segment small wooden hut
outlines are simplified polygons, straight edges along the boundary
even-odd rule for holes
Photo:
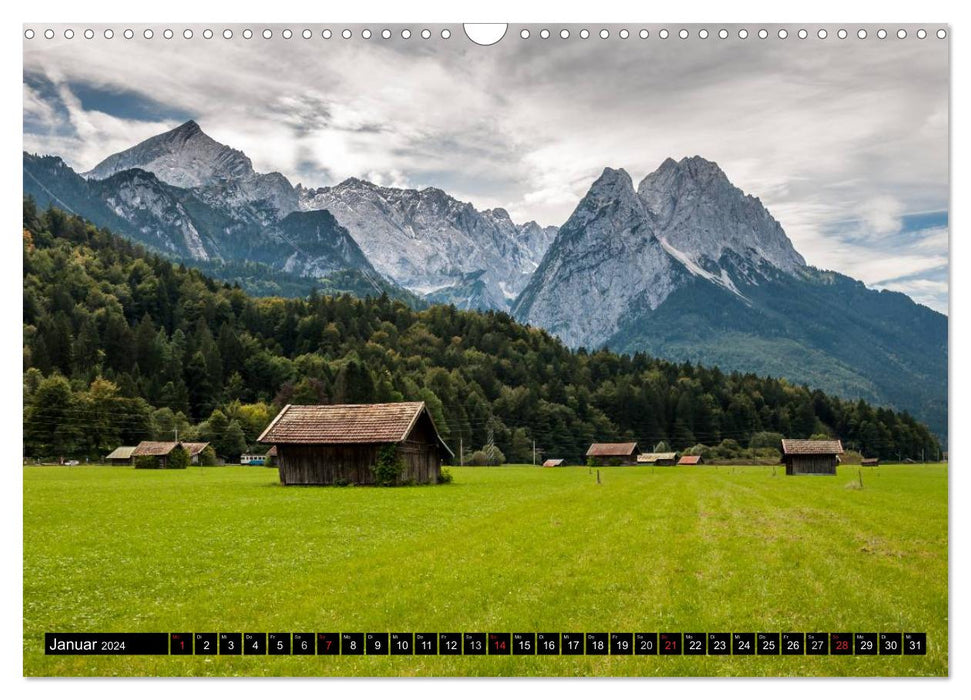
[[[439,478],[443,461],[454,456],[441,438],[424,402],[400,402],[381,404],[346,405],[286,405],[258,438],[258,442],[275,445],[281,483],[285,485],[324,485],[337,483],[376,484],[375,469],[381,449],[392,445],[403,464],[400,482],[435,483]]]
[[[167,468],[169,456],[174,449],[179,446],[187,452],[191,464],[198,464],[200,453],[210,444],[206,442],[176,442],[142,441],[132,451],[131,458],[144,457],[154,457],[158,468]]]
[[[787,475],[835,475],[839,457],[844,451],[840,440],[818,440],[782,439],[783,457]]]
[[[543,462],[542,467],[558,467],[563,466],[565,459],[548,459]]]
[[[881,464],[878,458],[861,458],[861,466],[866,467],[877,467]]]
[[[674,466],[677,462],[677,452],[667,452],[665,453],[642,453],[637,456],[637,463],[658,466]]]
[[[686,465],[700,465],[704,463],[703,458],[699,455],[685,455],[680,458],[677,463],[679,466]]]
[[[637,443],[592,443],[586,454],[588,460],[597,466],[610,466],[633,465],[637,463],[637,457],[639,450]]]
[[[205,442],[180,442],[182,448],[186,450],[189,455],[191,464],[198,464],[200,460],[200,456],[202,452],[211,443]]]
[[[132,463],[132,456],[137,446],[119,446],[105,457],[105,463],[113,465],[128,465]]]

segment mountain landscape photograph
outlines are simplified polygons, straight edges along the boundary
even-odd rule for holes
[[[429,526],[460,561],[463,537],[517,567],[516,546],[541,558],[579,549],[590,566],[569,564],[580,579],[623,568],[606,585],[641,616],[628,620],[620,602],[598,611],[567,581],[542,578],[502,596],[497,617],[476,619],[493,594],[448,568],[427,543],[408,542],[440,591],[463,591],[428,621],[430,627],[587,627],[705,628],[736,624],[703,604],[688,583],[668,587],[675,620],[641,596],[635,573],[652,566],[622,545],[625,531],[647,550],[654,536],[669,542],[653,569],[678,572],[699,542],[675,539],[653,524],[652,497],[719,530],[713,550],[738,559],[739,577],[717,582],[699,570],[695,584],[734,600],[744,628],[889,629],[938,635],[931,655],[853,668],[807,657],[795,675],[946,675],[949,200],[947,40],[909,24],[891,51],[872,28],[769,26],[764,41],[740,25],[690,27],[684,39],[659,26],[511,25],[497,44],[479,46],[458,26],[248,27],[91,25],[91,41],[60,25],[25,32],[23,86],[23,392],[25,495],[25,675],[264,675],[246,659],[213,670],[181,656],[116,667],[104,656],[81,668],[37,652],[44,633],[79,628],[80,608],[60,619],[44,609],[64,563],[105,571],[54,533],[63,508],[149,538],[153,528],[120,505],[126,492],[163,519],[182,503],[227,540],[201,544],[186,566],[204,579],[232,539],[217,503],[244,503],[299,519],[305,508],[362,509],[388,515],[387,528],[307,518],[321,557],[310,570],[339,566],[337,551],[391,568],[403,535],[394,520],[434,507]],[[779,675],[761,656],[725,672],[706,660],[640,668],[621,656],[604,666],[478,667],[446,664],[309,669],[295,656],[285,675]],[[828,598],[855,585],[840,577],[801,612],[786,604],[757,618],[772,592],[751,590],[745,580],[779,574],[797,564],[821,573],[804,546],[873,586],[833,619]],[[369,618],[337,605],[306,627],[423,627],[420,610]],[[203,582],[192,584],[190,620],[159,609],[156,627],[224,627]],[[122,629],[136,602],[119,577],[102,603],[78,588],[105,628]],[[599,529],[601,507],[623,516],[601,559],[580,534]],[[790,517],[796,522],[744,553],[745,523]],[[928,571],[939,577],[899,625],[899,593]],[[300,627],[301,605],[274,618],[243,612],[228,625]],[[541,555],[523,531],[497,524],[517,514],[558,543]],[[839,517],[846,537],[826,534],[809,546],[801,522]],[[809,472],[837,479],[784,479],[798,470],[799,448],[814,456]],[[493,520],[496,540],[459,514],[458,506]],[[350,489],[251,489],[296,483],[362,487]],[[376,554],[354,539],[362,527],[387,548]],[[128,486],[125,467],[159,469]],[[542,600],[531,623],[520,603],[532,595]],[[387,493],[364,486],[442,484]],[[417,584],[402,594],[415,605],[430,588]],[[293,584],[269,563],[266,584]],[[877,517],[904,534],[868,530]],[[280,563],[306,556],[281,544]],[[559,528],[571,502],[579,520]],[[259,560],[258,546],[247,541],[242,555]],[[388,583],[376,572],[372,595]]]

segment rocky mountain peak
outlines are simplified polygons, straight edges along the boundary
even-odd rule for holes
[[[795,249],[780,225],[769,213],[757,198],[747,195],[734,185],[717,163],[693,155],[676,162],[669,158],[642,180],[637,189],[638,196],[655,217],[656,236],[677,255],[692,264],[710,271],[720,267],[719,260],[727,254],[734,254],[757,265],[765,262],[788,273],[806,265],[805,261]]]
[[[190,120],[175,128],[150,138],[126,150],[108,157],[84,175],[89,178],[103,179],[123,170],[138,167],[153,173],[162,181],[175,186],[186,188],[210,186],[226,180],[248,179],[255,176],[251,160],[242,152],[215,141],[205,133],[195,121]]]
[[[151,173],[168,185],[191,190],[214,207],[229,213],[242,207],[255,207],[255,216],[263,221],[276,220],[295,210],[298,204],[298,193],[282,174],[275,172],[264,174],[255,172],[251,161],[243,152],[220,143],[208,136],[194,120],[189,120],[175,128],[150,138],[126,150],[108,157],[84,175],[87,179],[102,180],[122,171],[138,168]]]

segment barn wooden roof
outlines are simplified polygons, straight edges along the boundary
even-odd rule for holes
[[[679,465],[695,465],[700,463],[701,457],[697,455],[685,455],[687,456],[682,456],[678,462]]]
[[[629,456],[638,450],[637,443],[592,443],[586,454],[588,456]]]
[[[543,467],[552,467],[561,466],[565,460],[562,459],[548,459],[543,462]]]
[[[186,450],[190,456],[196,456],[210,444],[207,442],[180,442],[141,441],[132,451],[131,456],[164,456],[169,454],[176,446],[181,444],[182,448]]]
[[[129,459],[137,447],[131,446],[120,446],[107,455],[105,459]]]
[[[660,460],[674,460],[678,454],[674,452],[668,452],[664,453],[643,453],[637,456],[637,462],[651,463]]]
[[[181,445],[187,451],[190,456],[195,456],[202,452],[209,444],[208,442],[182,442]]]
[[[161,456],[168,455],[175,447],[179,443],[173,442],[141,441],[136,447],[131,456]]]
[[[277,444],[351,444],[396,443],[404,441],[410,434],[421,415],[426,414],[438,436],[437,430],[424,402],[400,402],[380,404],[313,405],[286,405],[258,438],[258,442]],[[438,440],[447,451],[448,449],[439,435]]]
[[[783,452],[787,455],[834,455],[843,453],[843,448],[840,440],[813,440],[791,439],[782,439]]]

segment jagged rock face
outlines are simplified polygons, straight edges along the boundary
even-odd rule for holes
[[[174,193],[150,173],[137,169],[121,171],[100,183],[105,203],[120,217],[138,229],[146,241],[151,241],[154,246],[178,255],[205,261],[210,259],[210,253],[190,215]]]
[[[718,262],[725,253],[731,252],[756,263],[764,261],[788,273],[805,266],[805,260],[794,248],[779,223],[775,221],[757,198],[746,195],[732,184],[717,164],[696,156],[678,162],[668,159],[654,172],[644,178],[638,187],[637,194],[655,216],[655,236],[699,267],[715,275],[719,275]]]
[[[529,251],[530,256],[535,262],[537,267],[554,239],[559,229],[555,226],[542,226],[533,220],[520,225],[518,238],[520,245]]]
[[[666,298],[693,278],[701,278],[744,298],[743,286],[777,274],[792,274],[806,266],[782,229],[756,198],[748,196],[732,185],[717,164],[695,156],[678,162],[669,159],[643,180],[635,193],[629,174],[621,170],[606,169],[556,237],[536,274],[515,304],[512,312],[518,319],[551,330],[572,346],[598,347],[609,340],[626,322],[660,306]]]
[[[624,171],[607,168],[593,185],[570,218],[561,228],[548,253],[514,307],[513,314],[520,320],[550,330],[571,346],[598,347],[615,333],[624,317],[658,307],[686,276],[684,268],[667,252],[653,233],[653,216],[635,192],[630,176]]]
[[[379,272],[405,287],[420,294],[439,293],[456,300],[465,308],[506,308],[525,285],[538,264],[548,231],[541,229],[539,235],[514,223],[504,209],[478,211],[471,204],[459,201],[436,188],[419,190],[382,187],[352,177],[334,187],[300,191],[302,210],[327,209],[346,227]],[[475,292],[468,287],[470,274],[476,274]]]
[[[288,272],[310,277],[324,277],[334,272],[347,269],[358,270],[366,275],[371,274],[378,278],[373,268],[359,247],[343,226],[327,211],[294,212],[266,230],[266,235],[269,239],[278,241],[282,250],[290,249],[284,261],[275,248],[270,246],[266,252],[267,262]]]
[[[108,157],[84,175],[91,179],[104,179],[121,171],[137,168],[153,173],[162,181],[173,186],[196,191],[200,198],[216,208],[229,209],[243,205],[255,204],[278,213],[278,219],[297,209],[297,195],[289,181],[279,173],[260,174],[254,171],[251,160],[242,152],[219,143],[204,133],[196,122],[190,120],[177,128],[146,140],[126,150]]]

